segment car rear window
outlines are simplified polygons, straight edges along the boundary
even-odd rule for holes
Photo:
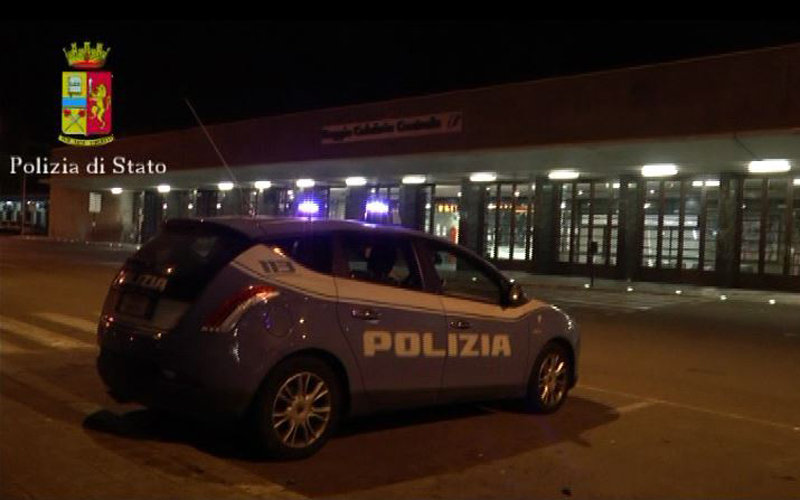
[[[173,298],[190,299],[196,296],[221,268],[252,245],[251,239],[235,230],[223,226],[195,221],[169,221],[158,234],[141,248],[128,262],[127,267],[138,273],[147,273],[168,277],[168,282],[164,294]]]

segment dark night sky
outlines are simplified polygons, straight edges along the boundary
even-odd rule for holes
[[[295,21],[223,22],[85,22],[61,21],[0,23],[2,50],[0,93],[0,150],[21,154],[33,144],[54,145],[60,129],[60,72],[68,68],[61,49],[74,41],[102,41],[112,48],[107,67],[114,72],[114,132],[116,137],[194,125],[182,97],[187,96],[207,123],[430,93],[679,59],[800,41],[800,21],[705,21],[653,21],[405,22],[299,22]]]

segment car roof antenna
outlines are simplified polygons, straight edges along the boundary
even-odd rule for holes
[[[207,139],[216,153],[219,159],[227,171],[234,185],[238,187],[240,194],[241,208],[243,212],[247,211],[246,206],[244,188],[239,185],[235,176],[232,170],[227,163],[224,157],[205,126],[188,98],[184,97],[184,99],[193,116],[204,133]]]

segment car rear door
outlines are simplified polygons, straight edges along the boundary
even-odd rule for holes
[[[384,409],[430,404],[436,402],[441,381],[446,353],[446,326],[441,300],[438,296],[424,292],[423,279],[411,240],[379,232],[361,233],[354,232],[339,234],[339,258],[336,282],[338,297],[338,314],[343,332],[356,357],[369,398],[377,408]]]

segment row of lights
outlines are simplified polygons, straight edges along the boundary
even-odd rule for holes
[[[361,187],[367,185],[367,178],[358,176],[359,177],[350,177],[346,178],[345,183],[348,187]],[[299,188],[304,189],[313,188],[316,184],[314,179],[307,178],[297,179],[295,185]],[[422,184],[426,182],[426,177],[413,175],[403,177],[403,184]],[[272,187],[272,181],[260,180],[262,181],[255,181],[252,185],[257,189],[262,191]],[[233,182],[219,182],[216,187],[221,191],[231,191],[235,186]],[[159,193],[170,193],[171,187],[166,184],[156,186]],[[119,187],[114,187],[110,190],[112,194],[121,194],[124,190]]]
[[[719,296],[719,300],[724,301],[728,301],[728,297],[726,294],[722,294]],[[776,305],[778,300],[774,299],[770,299],[766,302],[770,305]],[[677,289],[673,292],[677,295],[683,295],[683,289]],[[634,292],[634,288],[631,286],[626,286],[626,292]],[[586,289],[592,288],[591,283],[584,283],[583,287]]]
[[[748,165],[748,172],[755,174],[778,173],[791,171],[791,163],[787,160],[771,159],[773,160],[757,160],[751,161]],[[679,171],[677,164],[667,163],[642,165],[640,172],[643,177],[667,177],[676,175]],[[552,180],[572,180],[577,179],[581,174],[575,170],[554,170],[549,172],[548,178]],[[800,179],[794,179],[794,185],[800,185]],[[709,182],[706,186],[712,186]]]
[[[787,172],[791,170],[791,163],[787,160],[754,160],[749,163],[748,171],[755,174],[776,173]],[[661,163],[659,164],[648,164],[641,167],[641,176],[646,177],[667,177],[677,175],[679,166],[669,163]],[[580,172],[569,169],[552,170],[548,174],[548,178],[552,180],[573,180],[580,177]],[[496,181],[497,177],[494,172],[477,172],[471,174],[469,178],[471,182],[482,183]],[[408,185],[423,184],[427,182],[427,177],[423,175],[407,175],[402,178],[402,183]],[[367,185],[367,178],[359,176],[345,178],[345,184],[349,187],[361,187]],[[315,187],[315,180],[308,178],[303,178],[296,181],[296,187],[303,189]],[[269,189],[273,184],[269,181],[257,181],[253,183],[255,188],[260,190]],[[234,189],[234,182],[221,182],[217,184],[219,191],[228,191]],[[162,184],[157,187],[159,193],[170,193],[170,185]],[[719,185],[719,181],[704,181],[707,187]],[[111,189],[112,194],[122,194],[122,188],[115,187]],[[693,181],[693,187],[699,187],[703,186],[703,181]],[[800,186],[800,179],[794,179],[794,186]]]

